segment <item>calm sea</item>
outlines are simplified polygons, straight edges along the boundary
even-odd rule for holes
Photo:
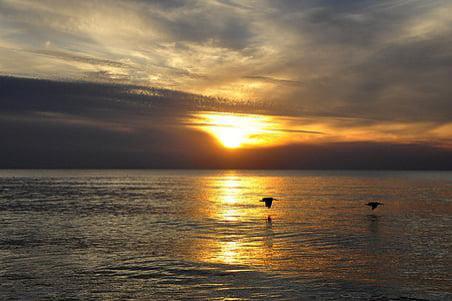
[[[407,299],[452,300],[452,172],[256,171],[135,171],[127,170],[83,171],[5,171],[0,171],[0,300],[7,300],[244,300],[254,299],[265,300],[367,300]],[[266,195],[280,198],[269,210],[258,200]],[[365,204],[369,201],[379,201],[385,204],[373,211]]]

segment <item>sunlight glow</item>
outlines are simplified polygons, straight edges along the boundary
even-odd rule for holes
[[[236,148],[241,146],[244,144],[258,144],[262,139],[257,138],[257,135],[265,133],[265,121],[263,117],[234,115],[209,115],[208,118],[212,124],[210,128],[211,133],[227,148]]]
[[[195,117],[202,119],[201,129],[207,132],[217,139],[224,147],[232,149],[241,147],[261,145],[265,145],[272,142],[278,134],[270,129],[272,124],[271,118],[267,116],[244,114],[214,113],[201,113]]]
[[[237,128],[225,127],[217,127],[213,130],[215,135],[224,146],[230,148],[236,148],[243,144],[245,142],[246,136],[244,132]]]
[[[452,148],[452,144],[450,138],[452,130],[452,123],[446,123],[439,127],[429,122],[380,122],[376,124],[371,122],[366,122],[349,118],[296,117],[235,113],[205,111],[203,112],[194,112],[182,121],[189,126],[208,133],[226,149],[273,147],[299,143],[318,143],[370,141],[403,143],[413,143],[420,140],[418,132],[429,133],[429,141],[433,141],[442,147]],[[354,124],[348,127],[337,125],[341,124]]]

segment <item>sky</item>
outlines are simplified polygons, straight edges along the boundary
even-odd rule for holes
[[[339,1],[333,0],[206,0],[56,1],[0,0],[0,135],[3,145],[0,149],[0,168],[241,168],[452,169],[452,73],[452,2],[444,0]]]

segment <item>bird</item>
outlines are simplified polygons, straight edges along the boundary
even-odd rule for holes
[[[383,205],[385,204],[378,202],[370,202],[366,204],[366,205],[371,207],[372,209],[373,210],[377,208],[378,206]]]
[[[271,197],[264,197],[266,198],[262,198],[261,201],[261,202],[265,202],[265,206],[268,208],[271,208],[272,204],[273,201],[276,200],[275,198]]]

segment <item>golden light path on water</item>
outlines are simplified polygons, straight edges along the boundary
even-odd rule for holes
[[[294,268],[317,269],[321,266],[327,267],[331,263],[320,255],[317,250],[308,245],[301,247],[300,251],[312,253],[319,255],[316,259],[309,262],[301,261],[291,250],[290,241],[283,237],[278,237],[278,232],[288,232],[286,227],[297,220],[300,216],[300,212],[292,213],[287,206],[286,202],[275,203],[271,209],[267,209],[259,200],[262,196],[255,193],[262,191],[265,195],[280,196],[278,192],[286,183],[277,177],[266,177],[244,176],[235,171],[227,171],[222,176],[207,178],[201,185],[206,188],[204,203],[198,214],[212,221],[211,231],[199,240],[195,240],[192,244],[203,246],[201,251],[197,250],[191,254],[195,260],[206,262],[231,265],[231,269],[238,266],[251,266],[258,270],[264,269],[290,270]],[[269,214],[274,221],[266,221]],[[288,236],[297,235],[293,233]]]
[[[247,192],[251,189],[255,189],[263,184],[259,178],[246,178],[240,177],[235,171],[229,171],[223,176],[211,179],[207,185],[212,188],[208,190],[209,205],[205,214],[222,224],[214,240],[209,240],[209,245],[206,249],[203,260],[219,263],[230,264],[246,264],[250,262],[264,264],[261,252],[265,249],[265,240],[251,240],[247,238],[239,232],[234,233],[230,227],[234,225],[239,227],[241,233],[250,233],[257,230],[254,228],[256,219],[264,221],[269,211],[259,203],[257,198],[248,196]],[[264,224],[263,230],[267,232],[271,230],[271,224]]]

